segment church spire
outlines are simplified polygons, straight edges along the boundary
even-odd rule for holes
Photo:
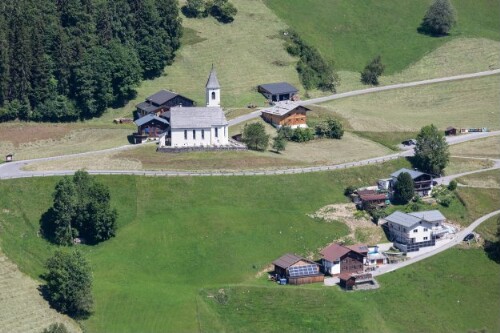
[[[219,89],[221,88],[219,82],[217,78],[216,72],[213,64],[212,63],[211,73],[210,71],[209,77],[207,81],[206,88],[209,89]]]
[[[217,78],[216,72],[213,63],[212,65],[211,71],[210,73],[207,81],[206,88],[206,103],[207,107],[220,107],[220,92],[221,88],[219,82]]]

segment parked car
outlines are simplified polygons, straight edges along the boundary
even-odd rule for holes
[[[469,241],[475,238],[475,235],[472,233],[467,234],[464,238],[463,241]]]
[[[411,146],[416,144],[416,140],[414,139],[409,139],[402,142],[402,144],[406,146]]]

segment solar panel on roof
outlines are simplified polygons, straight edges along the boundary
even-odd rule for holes
[[[290,267],[289,270],[289,274],[291,277],[300,276],[314,275],[317,274],[317,266],[315,265],[305,265],[307,266],[302,266]]]

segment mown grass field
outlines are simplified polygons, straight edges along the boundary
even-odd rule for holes
[[[451,157],[447,166],[444,170],[444,174],[448,175],[452,175],[461,173],[489,168],[493,166],[494,162],[490,160],[478,159]]]
[[[472,157],[481,158],[485,158],[500,159],[500,136],[494,136],[488,138],[476,140],[455,145],[450,147],[450,154],[453,156]]]
[[[490,188],[500,188],[500,170],[490,170],[492,171],[487,171],[475,174],[468,175],[460,178],[458,180],[459,183],[473,187]]]
[[[363,1],[337,0],[328,1],[306,0],[265,0],[266,4],[285,22],[294,29],[308,42],[318,48],[325,58],[335,61],[339,69],[358,73],[376,55],[380,54],[387,66],[387,73],[390,74],[401,71],[417,61],[430,51],[457,37],[482,37],[498,41],[500,37],[500,1],[481,0],[472,2],[466,0],[456,0],[452,2],[458,13],[458,24],[452,31],[450,37],[434,38],[419,34],[417,30],[430,2],[427,0],[395,2],[390,0],[373,0]]]
[[[433,123],[440,129],[444,129],[449,126],[459,127],[487,127],[492,130],[500,129],[500,124],[498,120],[500,113],[499,105],[500,97],[500,75],[488,77],[435,84],[352,97],[326,103],[322,105],[347,119],[355,131],[390,132],[418,131],[421,127]]]
[[[234,323],[219,318],[223,313],[199,301],[200,289],[218,289],[227,285],[254,283],[256,274],[283,253],[294,252],[305,255],[313,255],[323,246],[349,232],[344,224],[319,222],[305,216],[328,204],[347,202],[342,190],[348,185],[366,185],[394,170],[408,165],[404,159],[388,163],[333,172],[287,176],[241,177],[160,178],[120,176],[99,177],[111,190],[112,204],[119,212],[117,237],[96,247],[80,246],[92,263],[94,277],[95,313],[83,326],[89,332],[183,331],[210,331],[209,325],[220,323],[221,331],[234,331]],[[55,248],[38,236],[38,222],[41,214],[50,206],[53,187],[58,178],[36,178],[0,181],[0,242],[1,248],[23,271],[36,278],[43,272],[43,263]],[[393,317],[382,317],[380,308],[364,306],[385,300],[383,304],[393,302],[397,294],[409,289],[396,279],[389,283],[395,289],[380,289],[378,298],[371,298],[370,294],[360,294],[351,299],[354,308],[365,309],[361,322],[353,322],[331,314],[331,307],[318,307],[315,312],[295,312],[294,308],[284,307],[279,295],[267,294],[267,287],[254,295],[266,294],[267,307],[288,311],[275,318],[294,317],[290,320],[300,330],[321,328],[325,320],[335,320],[339,330],[349,331],[367,327],[387,327],[387,331],[400,331],[400,327],[392,323]],[[466,317],[472,319],[470,328],[477,328],[476,319],[490,318],[483,323],[492,330],[497,327],[491,322],[490,313],[499,299],[489,284],[479,284],[481,297],[466,297],[456,325],[461,328]],[[465,223],[477,216],[499,208],[499,190],[477,191],[462,187],[458,192],[471,212],[458,217]],[[426,301],[436,298],[439,305],[455,301],[462,284],[448,280],[450,290],[442,293],[441,279],[427,291]],[[314,286],[315,292],[304,294],[302,289],[284,289],[291,295],[289,301],[302,299],[305,304],[319,304],[315,300],[322,291],[347,299],[348,295]],[[460,267],[470,260],[476,271],[485,270],[486,278],[496,281],[491,268],[479,257],[461,257],[454,260]],[[262,324],[272,318],[268,312],[239,330],[260,331],[269,327]],[[447,321],[455,317],[447,309],[440,311],[437,306],[432,315]],[[491,305],[486,312],[474,304],[479,301]],[[436,274],[456,274],[441,268]],[[422,275],[429,284],[436,276]],[[411,272],[412,281],[420,279],[417,273]],[[240,311],[250,311],[252,307],[244,307]],[[342,305],[337,311],[347,313]],[[317,323],[313,318],[326,318]],[[211,319],[207,322],[204,309]],[[258,297],[251,302],[262,302]]]

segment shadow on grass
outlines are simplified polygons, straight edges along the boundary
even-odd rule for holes
[[[42,215],[39,222],[40,226],[40,233],[44,239],[48,240],[49,242],[54,243],[55,231],[55,225],[53,222],[55,217],[55,213],[52,207],[42,214]]]
[[[485,240],[485,242],[484,249],[489,259],[490,259],[498,264],[500,264],[500,243],[498,242],[492,242],[488,240]]]
[[[49,303],[50,307],[60,313],[65,314],[76,320],[85,320],[89,318],[92,314],[92,312],[80,312],[74,313],[66,311],[63,311],[60,306],[52,300],[51,295],[49,289],[47,285],[41,285],[37,288],[38,290],[40,295]],[[45,280],[46,275],[42,275],[41,278]]]

